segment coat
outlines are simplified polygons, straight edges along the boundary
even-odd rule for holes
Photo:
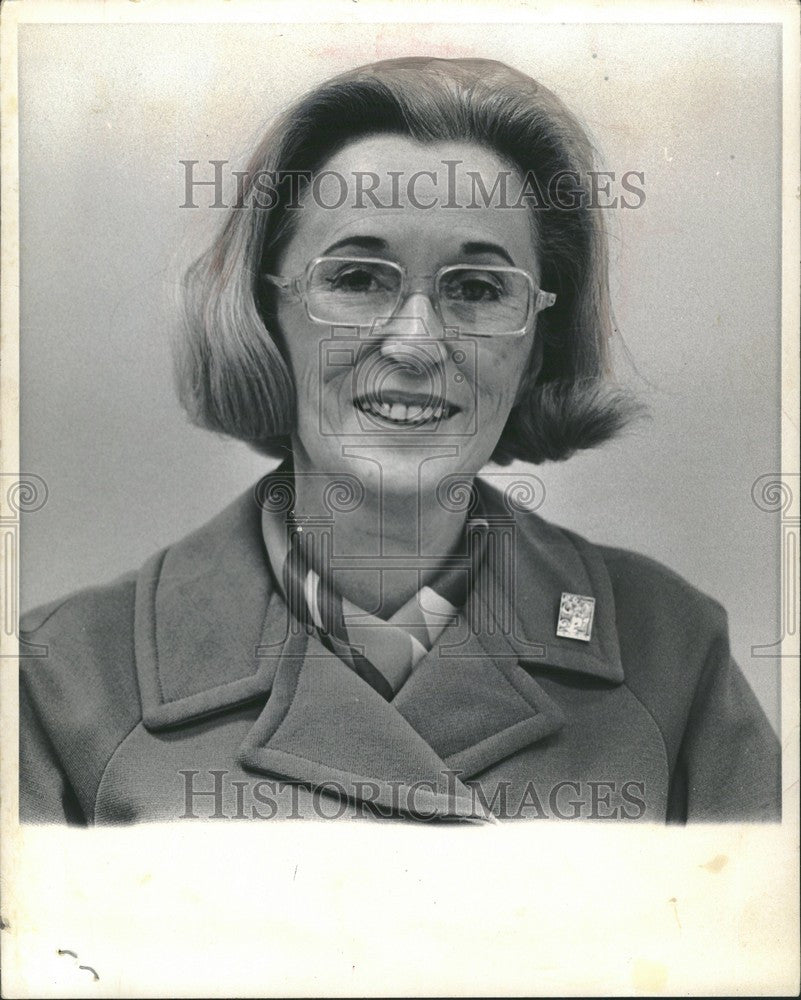
[[[486,569],[478,593],[478,624],[455,623],[389,702],[291,619],[269,569],[255,496],[250,490],[202,528],[149,559],[140,571],[53,603],[24,616],[20,636],[34,654],[20,660],[20,812],[22,821],[92,824],[204,818],[376,818],[471,821],[521,818],[619,820],[654,822],[778,820],[781,802],[779,741],[730,653],[725,610],[668,569],[642,555],[594,544],[531,513],[509,513],[499,495],[483,486],[485,504],[512,539],[513,570]],[[563,593],[595,598],[595,616],[588,641],[555,634]]]

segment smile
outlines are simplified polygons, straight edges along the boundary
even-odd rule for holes
[[[395,393],[389,393],[378,396],[362,396],[354,400],[354,405],[363,413],[396,426],[419,426],[448,418],[458,412],[458,408],[442,399],[432,399],[428,396],[417,396],[413,394]]]

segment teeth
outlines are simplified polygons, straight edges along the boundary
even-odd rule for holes
[[[369,414],[375,415],[394,422],[420,424],[435,419],[441,419],[446,411],[445,403],[434,407],[429,405],[425,407],[418,404],[408,405],[400,403],[392,404],[371,399],[365,397],[359,404],[363,411]]]

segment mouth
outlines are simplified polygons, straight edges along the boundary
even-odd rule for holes
[[[360,396],[354,399],[354,406],[363,413],[388,425],[399,427],[406,426],[417,427],[440,422],[449,418],[459,412],[459,407],[442,398],[433,398],[429,395],[393,391]]]

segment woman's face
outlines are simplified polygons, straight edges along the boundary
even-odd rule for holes
[[[443,478],[454,473],[472,476],[489,461],[517,395],[535,341],[531,327],[521,336],[476,336],[459,329],[445,328],[432,304],[433,276],[444,266],[459,264],[518,267],[530,273],[539,286],[539,267],[528,209],[484,207],[474,171],[488,193],[507,166],[492,152],[474,144],[446,142],[425,145],[394,135],[377,135],[347,145],[325,164],[324,170],[338,173],[348,184],[348,198],[339,209],[326,208],[337,188],[320,188],[321,198],[308,197],[297,213],[294,233],[275,269],[286,278],[301,274],[312,259],[322,256],[387,259],[406,268],[410,283],[393,319],[378,328],[325,326],[310,319],[302,302],[280,294],[277,314],[279,330],[297,390],[297,420],[292,442],[297,469],[356,474],[368,488],[395,494],[433,491]],[[452,207],[419,207],[432,200],[423,182],[408,196],[406,180],[419,171],[433,171],[441,191],[447,160],[459,161]],[[357,297],[376,284],[358,268],[334,279]],[[379,176],[373,197],[354,198],[354,177],[360,171]],[[468,282],[469,297],[489,294]]]

